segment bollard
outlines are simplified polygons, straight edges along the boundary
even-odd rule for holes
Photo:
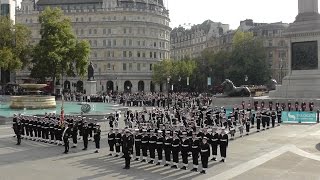
[[[319,117],[320,113],[319,115],[320,111],[318,108],[317,113],[317,123],[320,123],[320,119]]]

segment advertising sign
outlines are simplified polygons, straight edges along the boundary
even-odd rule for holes
[[[291,112],[283,111],[282,114],[282,119],[283,123],[317,123],[317,113],[315,112]]]

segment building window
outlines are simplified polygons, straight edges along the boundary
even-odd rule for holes
[[[109,62],[107,65],[107,69],[110,70],[111,70],[111,64]]]
[[[103,46],[106,46],[106,40],[103,40]]]
[[[151,51],[150,53],[150,58],[154,57],[153,56],[153,53]]]
[[[133,52],[129,51],[129,57],[132,57],[132,53]]]
[[[113,46],[117,46],[117,44],[116,40],[113,40]]]
[[[269,40],[269,47],[272,47],[273,45],[273,44],[272,40]]]
[[[90,28],[89,30],[89,34],[92,34],[92,30]]]
[[[129,71],[132,71],[132,63],[129,63]]]
[[[153,64],[150,64],[150,69],[148,70],[152,71],[153,69]]]
[[[97,40],[94,40],[94,46],[97,46]]]
[[[126,63],[123,63],[123,71],[126,71],[127,69]]]
[[[137,46],[140,46],[141,44],[141,42],[139,41],[137,41]]]
[[[157,54],[158,53],[154,52],[154,58],[157,58]]]
[[[97,34],[97,29],[94,29],[94,34]]]
[[[140,58],[141,56],[140,52],[137,52],[137,57]]]
[[[125,34],[126,34],[127,31],[125,27],[123,30],[124,35]]]
[[[106,34],[106,29],[103,29],[103,34]]]
[[[141,71],[141,64],[139,63],[137,63],[137,71]]]
[[[108,47],[111,47],[112,43],[111,44],[111,40],[108,40]]]
[[[123,46],[127,46],[127,42],[125,38],[123,41]]]
[[[125,51],[123,51],[123,57],[127,57],[127,52]]]
[[[130,38],[129,42],[129,46],[132,46],[132,40]]]
[[[108,34],[111,34],[111,29],[108,29]]]
[[[143,59],[144,58],[146,58],[146,53],[144,51],[142,54]]]

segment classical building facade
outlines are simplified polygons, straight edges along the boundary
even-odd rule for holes
[[[219,37],[229,30],[229,25],[218,22],[214,22],[210,20],[205,20],[202,24],[194,25],[190,29],[186,29],[183,27],[174,28],[171,32],[170,37],[171,35],[171,58],[176,60],[180,60],[186,58],[195,58],[200,56],[202,51],[208,47],[208,42],[211,38],[215,37]]]
[[[91,55],[89,60],[93,62],[95,69],[95,76],[98,91],[112,90],[137,92],[138,91],[158,91],[162,89],[162,85],[157,85],[152,82],[152,69],[154,64],[170,56],[170,41],[169,12],[165,7],[162,0],[37,0],[22,0],[21,8],[17,12],[16,21],[26,25],[31,29],[34,42],[36,42],[40,39],[38,17],[39,13],[47,7],[58,7],[62,9],[65,15],[71,19],[74,31],[78,38],[87,40],[91,45]],[[85,79],[73,78],[66,77],[63,88],[68,89],[82,91],[85,86]],[[29,75],[29,71],[21,71],[17,76],[17,81],[22,82],[24,78]]]
[[[263,40],[263,44],[267,51],[267,60],[271,68],[272,74],[272,78],[276,79],[280,83],[283,78],[288,72],[288,60],[289,54],[288,56],[289,51],[288,47],[289,41],[284,35],[285,30],[288,28],[288,24],[280,22],[272,23],[256,23],[250,19],[246,19],[248,20],[241,21],[238,30],[232,30],[228,31],[219,37],[212,37],[208,42],[208,48],[214,52],[218,52],[222,50],[227,51],[232,51],[232,44],[234,35],[237,31],[252,32],[254,36]]]

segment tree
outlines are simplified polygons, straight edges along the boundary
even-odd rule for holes
[[[232,51],[228,69],[226,73],[227,77],[233,81],[237,85],[249,84],[256,85],[260,85],[266,83],[270,77],[270,67],[267,62],[266,53],[262,40],[254,37],[252,33],[238,31],[235,35],[233,41],[233,51]],[[246,75],[248,78],[248,82],[245,82]]]
[[[20,24],[14,25],[12,21],[8,17],[4,16],[0,16],[0,33],[0,48],[0,68],[4,70],[14,71],[18,70],[27,65],[30,59],[31,52],[32,46],[29,44],[31,39],[31,31],[26,27]]]
[[[31,69],[31,77],[38,79],[43,82],[44,82],[46,78],[50,78],[55,83],[57,78],[63,77],[65,75],[70,76],[74,76],[78,75],[83,77],[86,73],[87,69],[89,56],[90,52],[90,46],[87,41],[79,40],[76,38],[72,30],[71,21],[64,16],[61,10],[57,8],[51,9],[48,7],[41,13],[39,17],[39,21],[41,26],[40,32],[41,38],[39,42],[35,47],[33,53],[33,59],[32,61],[33,65]]]

